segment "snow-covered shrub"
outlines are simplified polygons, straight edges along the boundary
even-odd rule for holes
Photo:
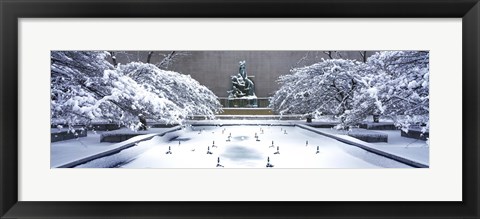
[[[358,139],[367,142],[388,142],[388,134],[386,134],[374,131],[369,130],[357,129],[353,128],[355,129],[350,129],[347,133],[347,135]]]

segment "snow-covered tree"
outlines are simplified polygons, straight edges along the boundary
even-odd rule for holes
[[[338,116],[351,109],[353,96],[354,92],[357,88],[359,73],[358,68],[362,64],[354,60],[330,59],[305,67],[292,69],[290,74],[281,76],[279,80],[281,86],[271,99],[270,104],[274,111],[280,114],[309,114],[320,115],[325,114]]]
[[[216,99],[215,95],[206,88],[188,76],[173,72],[164,71],[151,64],[132,63],[115,67],[105,60],[111,53],[105,52],[53,51],[51,55],[51,116],[52,122],[66,123],[70,125],[77,124],[86,124],[95,119],[100,119],[131,126],[138,123],[137,115],[143,114],[149,119],[171,123],[179,123],[189,115],[213,115],[220,105]]]
[[[313,65],[300,68],[291,69],[291,74],[281,76],[279,80],[281,86],[271,99],[271,107],[279,114],[292,114],[335,115],[342,120],[339,127],[348,127],[357,125],[371,115],[382,115],[393,119],[396,125],[405,129],[413,125],[423,125],[425,131],[429,126],[429,53],[425,51],[385,51],[375,53],[367,59],[366,63],[349,60],[337,59],[324,60]],[[366,53],[362,53],[362,57],[366,57]]]
[[[190,76],[171,71],[162,70],[152,64],[137,62],[133,62],[125,65],[121,65],[116,69],[124,75],[128,76],[138,83],[141,84],[143,88],[159,97],[164,98],[174,103],[178,107],[177,111],[181,112],[182,118],[191,115],[198,115],[213,116],[214,114],[219,112],[221,105],[214,93],[206,87],[201,84]]]
[[[425,51],[384,51],[375,54],[368,58],[364,76],[362,78],[362,88],[355,94],[354,103],[356,112],[349,115],[350,119],[354,120],[355,116],[359,119],[367,114],[380,114],[392,118],[399,127],[406,128],[412,125],[425,125],[425,129],[428,129],[429,123],[429,52]]]

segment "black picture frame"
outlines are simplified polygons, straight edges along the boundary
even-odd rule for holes
[[[230,218],[264,218],[271,217],[300,218],[304,217],[319,218],[479,218],[479,130],[479,112],[480,12],[479,0],[333,0],[202,0],[120,0],[116,1],[98,0],[0,0],[1,29],[0,90],[1,105],[0,148],[0,217],[5,218],[133,218],[192,217],[215,218],[221,217]],[[24,202],[18,201],[18,90],[18,18],[58,18],[87,17],[91,18],[120,17],[132,18],[137,17],[211,17],[215,18],[236,17],[282,17],[286,18],[301,17],[358,17],[381,18],[401,17],[414,18],[462,18],[462,53],[463,59],[462,72],[463,166],[463,201],[459,202]]]

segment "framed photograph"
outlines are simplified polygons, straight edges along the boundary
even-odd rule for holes
[[[372,217],[393,218],[475,218],[479,217],[478,78],[480,4],[476,1],[306,1],[235,2],[231,1],[68,1],[1,1],[1,58],[1,178],[0,215],[6,218],[52,217],[71,218],[217,217],[358,218]]]

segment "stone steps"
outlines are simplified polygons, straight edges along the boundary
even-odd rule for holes
[[[223,112],[217,115],[274,115],[271,109],[269,108],[222,108]]]

